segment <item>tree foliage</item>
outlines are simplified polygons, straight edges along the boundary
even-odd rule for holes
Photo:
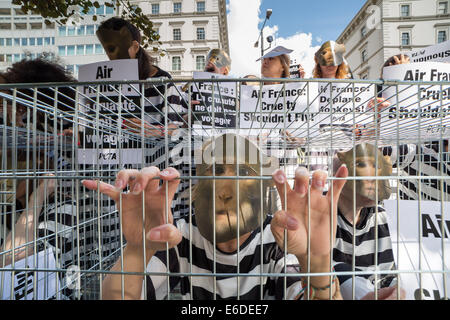
[[[49,25],[54,21],[62,25],[71,24],[77,24],[78,21],[84,19],[91,9],[100,8],[101,4],[111,8],[116,8],[120,7],[120,11],[121,17],[129,21],[137,27],[143,34],[142,46],[147,49],[152,45],[154,51],[159,51],[158,45],[160,45],[159,36],[153,28],[153,24],[138,6],[131,4],[129,0],[106,0],[101,2],[88,0],[12,0],[12,4],[21,6],[21,10],[26,14],[30,12],[34,14],[38,14],[42,16],[46,24]],[[93,21],[99,21],[102,15],[92,14]]]

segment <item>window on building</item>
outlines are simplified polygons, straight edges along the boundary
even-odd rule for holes
[[[173,12],[176,13],[181,13],[182,8],[182,4],[181,2],[177,2],[173,4]]]
[[[6,46],[12,46],[12,38],[6,38]]]
[[[27,46],[28,44],[28,38],[22,38],[21,41],[21,45],[23,46]]]
[[[51,44],[51,37],[45,37],[44,40],[44,44],[50,46]]]
[[[205,56],[197,56],[196,59],[196,70],[199,71],[203,71],[205,67]]]
[[[76,54],[79,55],[84,55],[84,45],[77,45],[76,50]]]
[[[108,14],[114,14],[114,7],[106,6],[105,7],[105,13]]]
[[[363,49],[361,52],[361,56],[362,62],[368,61],[367,60],[368,56],[367,55],[367,49]]]
[[[74,36],[75,34],[75,32],[76,28],[72,26],[70,27],[68,27],[67,30],[67,35],[70,36]]]
[[[181,40],[181,29],[177,28],[175,29],[173,29],[173,40]]]
[[[74,65],[67,65],[66,68],[67,71],[73,73],[74,71]]]
[[[197,1],[197,12],[205,12],[205,1]]]
[[[363,26],[361,29],[361,37],[364,38],[367,34],[367,30],[366,26]]]
[[[51,38],[52,44],[53,45],[55,45],[55,37],[53,37]]]
[[[75,46],[73,45],[68,45],[67,48],[67,54],[68,56],[73,55],[75,55]]]
[[[14,46],[20,46],[20,38],[14,38]]]
[[[402,4],[401,7],[401,17],[409,17],[410,15],[410,5],[408,4]]]
[[[37,47],[38,46],[42,46],[43,44],[43,38],[41,37],[40,37],[36,38]]]
[[[448,12],[448,1],[439,1],[438,4],[438,14],[447,14]]]
[[[85,27],[84,25],[82,26],[77,27],[77,34],[78,36],[85,35]]]
[[[87,25],[86,28],[86,35],[94,35],[94,25]]]
[[[151,6],[152,10],[152,14],[159,14],[160,8],[160,7],[159,3],[153,3]]]
[[[410,33],[408,32],[402,32],[401,35],[401,44],[402,46],[406,46],[410,45]]]
[[[205,30],[202,26],[202,28],[197,28],[197,40],[205,40]]]
[[[172,58],[172,71],[181,71],[181,57],[177,56],[173,57]]]
[[[97,15],[104,15],[105,9],[104,5],[100,5],[99,8],[96,8],[96,11],[95,11]]]
[[[35,38],[29,38],[29,45],[31,46],[35,46],[36,45],[36,41]]]
[[[4,46],[5,44],[5,38],[0,38],[0,46]]]
[[[101,44],[95,44],[95,54],[102,54],[104,53],[103,48]]]
[[[6,61],[8,62],[12,62],[12,55],[11,54],[7,54],[6,57]]]
[[[66,36],[66,26],[59,26],[58,31],[59,36]]]
[[[94,46],[91,44],[87,45],[86,45],[85,49],[85,53],[86,55],[89,54],[93,54],[94,52]]]
[[[21,59],[20,54],[14,54],[13,61],[16,62],[20,61]]]
[[[447,31],[445,30],[439,30],[437,36],[437,43],[439,43],[447,41]]]

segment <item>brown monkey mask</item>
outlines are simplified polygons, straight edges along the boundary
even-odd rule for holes
[[[218,179],[200,179],[195,187],[193,199],[197,226],[202,236],[211,242],[214,242],[214,231],[216,243],[226,242],[238,238],[238,221],[236,212],[239,211],[239,237],[258,228],[268,213],[267,188],[272,185],[272,179],[261,179],[257,177],[268,176],[279,166],[277,160],[264,154],[255,144],[246,138],[235,134],[228,133],[214,138],[214,145],[211,139],[202,145],[202,162],[196,166],[198,176],[213,176],[213,166],[216,176],[222,177]],[[225,177],[238,176],[243,177],[252,177],[256,179],[234,179]]]
[[[96,34],[104,49],[110,60],[125,59],[130,59],[128,50],[132,45],[132,41],[133,41],[131,33],[126,26],[117,31],[100,27],[97,31]]]
[[[318,64],[324,66],[337,66],[341,65],[344,61],[344,54],[346,50],[344,44],[339,44],[333,41],[326,41],[321,47],[315,54],[315,57]]]
[[[366,143],[356,145],[353,149],[346,152],[338,152],[337,155],[340,162],[346,164],[349,172],[349,177],[356,175],[357,176],[390,176],[392,172],[392,164],[389,156],[383,156],[380,150],[379,150],[373,145]],[[364,180],[355,180],[355,184],[350,178],[344,186],[343,192],[347,194],[353,195],[353,188],[355,187],[356,194],[374,201],[376,200],[381,201],[389,198],[391,193],[391,189],[388,179],[378,180],[378,188],[376,188],[376,179]],[[353,153],[355,148],[355,159]],[[375,197],[378,192],[378,198]]]

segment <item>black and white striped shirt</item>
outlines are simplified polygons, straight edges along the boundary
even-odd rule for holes
[[[383,153],[390,156],[393,164],[397,169],[402,179],[399,179],[398,187],[399,191],[399,198],[403,200],[419,200],[419,195],[422,200],[440,201],[442,197],[441,194],[444,196],[443,201],[450,201],[450,186],[448,180],[444,179],[450,175],[450,166],[449,155],[445,150],[444,143],[439,143],[439,141],[428,142],[421,145],[407,144],[398,146],[386,147],[383,149]],[[424,177],[423,179],[409,178],[409,176],[415,176]],[[434,176],[443,178],[425,178]],[[420,195],[419,192],[419,185],[420,187]]]
[[[261,277],[259,273],[284,273],[285,260],[283,251],[277,245],[270,228],[271,217],[269,216],[264,223],[262,236],[259,228],[253,231],[249,238],[240,246],[239,253],[226,253],[215,249],[215,272],[221,274],[229,272],[230,276],[216,276],[216,299],[238,299],[238,283],[235,275],[238,271],[237,262],[239,256],[239,273],[253,276],[239,276],[239,296],[241,300],[258,299],[282,299],[284,295],[284,278],[286,278],[286,299],[292,299],[297,296],[301,288],[300,277],[296,276],[280,277],[275,276]],[[214,279],[213,275],[199,276],[194,275],[200,273],[211,274],[214,269],[214,248],[212,243],[201,236],[193,218],[192,229],[192,238],[189,232],[189,223],[187,219],[179,219],[175,222],[182,235],[182,240],[179,245],[169,250],[169,268],[171,273],[191,273],[195,276],[170,276],[170,291],[179,285],[182,299],[207,300],[214,299]],[[167,296],[167,276],[153,275],[146,277],[146,289],[147,299],[162,299]],[[167,257],[166,251],[160,251],[153,256],[147,267],[147,272],[168,272],[166,265]],[[294,273],[299,272],[298,260],[292,255],[286,255],[286,273]],[[192,270],[190,258],[190,238],[192,242]],[[192,296],[190,289],[192,284]]]
[[[355,271],[369,272],[369,273],[356,276],[358,282],[366,283],[365,290],[357,284],[355,293],[357,300],[370,291],[374,291],[375,275],[370,273],[371,271],[388,270],[394,270],[395,264],[387,219],[386,212],[382,207],[378,207],[378,213],[375,207],[362,208],[359,220],[355,226],[355,234],[353,230],[354,226],[338,211],[336,238],[333,253],[333,260],[335,271],[339,272],[348,271],[352,271],[353,261],[353,255],[355,261],[354,263]],[[341,292],[344,299],[352,299],[352,275],[337,275],[341,286]],[[389,286],[393,279],[392,275],[377,274],[377,286],[380,288]]]

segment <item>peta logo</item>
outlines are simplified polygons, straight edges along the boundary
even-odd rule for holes
[[[378,6],[374,5],[371,5],[367,8],[366,13],[368,16],[366,23],[366,27],[368,30],[375,29],[380,29],[381,27],[381,23],[380,25],[381,19],[381,10]]]

